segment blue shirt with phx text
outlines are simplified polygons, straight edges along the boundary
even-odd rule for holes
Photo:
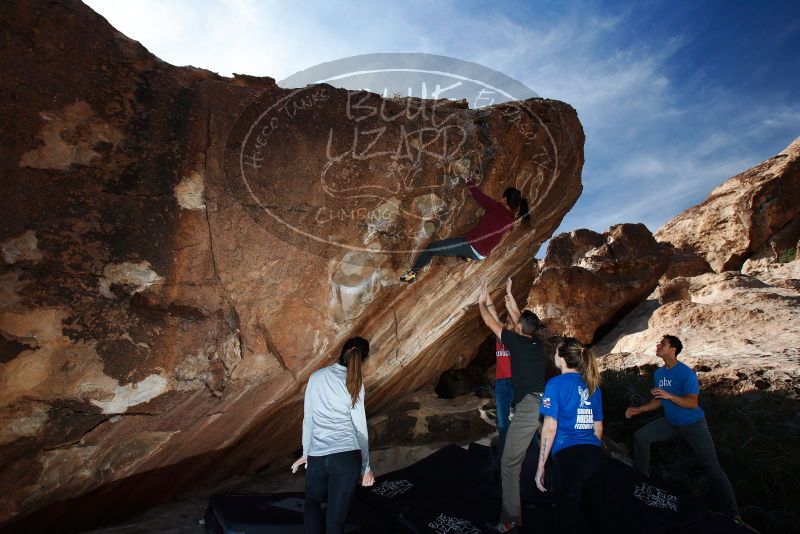
[[[561,450],[570,446],[586,444],[600,446],[600,441],[594,433],[594,422],[603,420],[602,407],[602,397],[600,389],[596,388],[593,394],[589,395],[588,389],[580,374],[570,372],[552,378],[547,382],[542,402],[541,414],[557,419],[557,430],[551,452],[552,456]]]
[[[682,397],[689,394],[700,394],[699,382],[696,373],[685,364],[679,361],[671,369],[664,366],[657,369],[654,374],[655,387],[660,388],[674,395]],[[666,419],[675,426],[685,426],[696,422],[704,417],[704,411],[698,406],[692,409],[680,407],[673,402],[663,399],[662,405]]]

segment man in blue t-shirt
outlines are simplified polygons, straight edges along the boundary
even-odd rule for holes
[[[628,418],[663,407],[664,416],[649,423],[635,433],[634,440],[634,462],[636,469],[649,477],[649,460],[651,443],[672,439],[680,435],[689,442],[698,459],[711,478],[715,493],[724,512],[734,518],[740,520],[735,497],[732,487],[717,458],[712,438],[709,431],[703,411],[698,404],[700,389],[698,379],[693,370],[676,358],[682,349],[682,343],[676,336],[665,335],[656,347],[656,355],[662,359],[665,365],[656,370],[654,377],[655,387],[651,391],[654,398],[649,402],[639,407],[629,407],[624,415]]]

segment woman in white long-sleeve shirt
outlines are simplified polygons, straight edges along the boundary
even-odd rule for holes
[[[303,429],[302,434],[303,456],[292,465],[292,471],[296,472],[300,465],[306,465],[304,522],[306,534],[322,533],[321,503],[327,495],[326,534],[337,534],[343,532],[349,506],[359,478],[364,486],[371,486],[375,480],[369,466],[368,435],[364,404],[364,390],[361,372],[361,363],[369,356],[369,343],[365,338],[357,337],[348,340],[342,349],[338,363],[316,371],[309,379],[305,394]]]

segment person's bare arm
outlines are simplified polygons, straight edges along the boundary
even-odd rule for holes
[[[602,440],[603,426],[603,425],[602,421],[595,421],[594,424],[594,433],[596,437],[600,440]]]
[[[626,418],[630,418],[639,414],[659,409],[662,405],[662,401],[658,398],[655,398],[647,403],[638,407],[630,407],[626,410],[625,415]]]
[[[506,291],[505,300],[506,308],[512,321],[516,324],[521,316],[521,313],[511,291],[512,283],[511,278],[508,278],[506,285]]]
[[[544,485],[544,475],[546,462],[552,448],[553,441],[557,431],[557,420],[549,416],[545,416],[541,432],[541,438],[540,451],[536,476],[535,479],[537,487],[543,492],[547,491]]]
[[[502,325],[502,321],[501,321],[495,308],[492,302],[489,299],[487,302],[487,308],[494,320]],[[481,286],[483,292],[485,290],[488,295],[488,280],[484,275],[481,279]]]
[[[484,322],[497,337],[501,337],[501,333],[503,328],[499,321],[495,319],[495,318],[489,310],[490,305],[493,307],[490,296],[488,292],[488,288],[482,284],[479,299],[479,308],[481,316]]]
[[[680,396],[674,395],[660,388],[654,388],[651,392],[656,399],[668,400],[683,408],[692,409],[697,408],[699,401],[699,394],[688,394],[684,396]]]

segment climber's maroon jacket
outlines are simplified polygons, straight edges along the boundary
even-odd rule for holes
[[[475,227],[468,232],[465,237],[469,244],[482,256],[488,256],[492,249],[500,242],[502,238],[513,226],[515,218],[502,204],[494,200],[482,192],[477,185],[471,185],[468,189],[476,201],[484,208],[485,212]]]

